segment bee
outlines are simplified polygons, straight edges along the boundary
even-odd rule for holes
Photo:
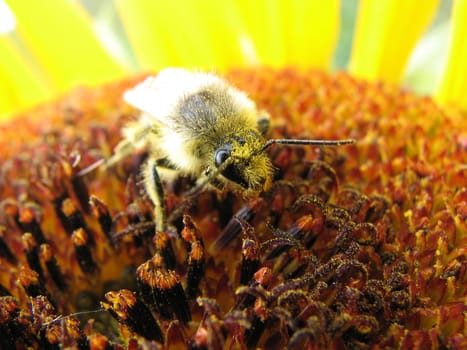
[[[143,183],[148,196],[154,204],[156,231],[165,231],[167,227],[163,189],[160,176],[166,170],[172,170],[179,174],[199,179],[200,186],[210,184],[221,190],[227,186],[239,190],[247,196],[254,195],[266,190],[271,186],[274,169],[270,159],[266,153],[266,149],[273,144],[306,145],[341,145],[351,143],[355,140],[316,140],[274,139],[266,140],[264,136],[269,128],[269,118],[267,113],[260,111],[252,100],[243,92],[228,84],[225,80],[214,74],[187,70],[179,68],[168,68],[163,70],[156,76],[152,76],[124,93],[124,100],[142,112],[137,120],[128,124],[122,129],[123,139],[116,147],[113,155],[105,163],[105,167],[109,167],[133,152],[135,148],[146,148],[149,153],[148,159],[142,167]]]

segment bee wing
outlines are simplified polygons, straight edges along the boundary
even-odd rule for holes
[[[182,98],[198,91],[203,86],[216,82],[222,82],[222,80],[213,74],[196,72],[191,71],[179,68],[166,68],[160,72],[157,76],[151,76],[133,88],[126,91],[123,98],[126,102],[142,111],[147,113],[159,122],[170,126],[170,121],[168,117],[172,115],[178,104]]]
[[[158,95],[162,89],[158,82],[157,77],[151,76],[140,83],[134,87],[126,91],[125,92],[123,97],[126,102],[136,108],[142,111],[147,113],[152,116],[157,118],[157,116],[161,114],[160,111],[160,105],[156,102],[159,98]]]

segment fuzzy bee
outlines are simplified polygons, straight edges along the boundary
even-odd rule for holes
[[[166,169],[174,170],[178,173],[200,179],[201,184],[208,183],[221,189],[226,186],[235,187],[248,195],[267,190],[272,183],[273,167],[265,150],[273,143],[309,145],[340,145],[355,142],[351,140],[306,140],[274,139],[266,141],[264,136],[269,126],[269,120],[266,114],[259,111],[254,102],[241,92],[216,75],[174,68],[163,69],[156,77],[150,77],[125,93],[124,98],[126,102],[142,111],[138,120],[130,123],[122,130],[123,140],[118,144],[112,157],[105,162],[105,167],[110,167],[137,148],[145,147],[149,152],[149,157],[142,169],[145,190],[155,206],[156,230],[163,231],[167,229],[163,198],[163,190],[159,174]]]

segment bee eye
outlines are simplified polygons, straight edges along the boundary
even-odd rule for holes
[[[215,153],[215,165],[218,167],[226,161],[230,156],[230,151],[226,149],[217,149]]]

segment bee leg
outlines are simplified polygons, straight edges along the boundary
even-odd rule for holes
[[[156,160],[156,166],[159,168],[164,168],[170,170],[177,170],[177,169],[173,164],[169,162],[167,158],[161,158]]]
[[[164,197],[164,193],[162,185],[157,168],[157,160],[151,157],[147,162],[143,171],[144,184],[146,189],[147,193],[154,205],[154,210],[156,225],[156,232],[167,232],[167,224],[165,212]]]
[[[105,169],[109,169],[124,158],[132,153],[135,147],[134,148],[134,143],[129,140],[125,139],[121,141],[120,141],[115,148],[112,156],[107,160],[104,162]]]
[[[219,190],[223,190],[225,188],[225,184],[217,178],[215,177],[209,180],[209,184]]]
[[[265,111],[264,113],[262,112],[257,120],[257,127],[259,132],[264,136],[265,136],[269,129],[270,125],[270,120],[269,116]]]
[[[123,129],[125,138],[120,141],[115,148],[113,154],[105,163],[105,168],[107,169],[113,166],[121,160],[132,153],[136,148],[141,148],[145,145],[150,134],[152,130],[151,128],[145,125],[138,125],[138,123],[132,123]]]
[[[119,162],[124,158],[132,153],[135,147],[133,142],[127,139],[123,139],[123,140],[119,142],[115,148],[112,156],[108,160],[101,159],[95,162],[89,166],[81,170],[78,174],[79,176],[83,176],[88,174],[92,172],[96,169],[102,166],[101,170],[107,170],[109,169]]]

